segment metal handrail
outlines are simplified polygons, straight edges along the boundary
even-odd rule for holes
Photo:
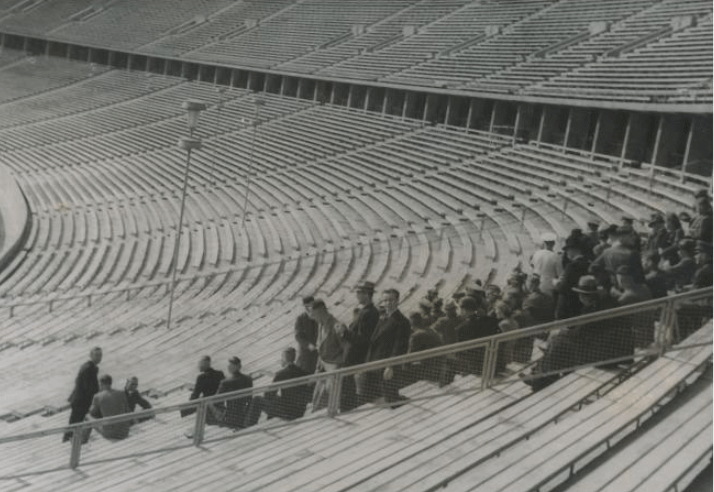
[[[582,325],[590,323],[658,309],[664,309],[662,319],[670,321],[674,319],[674,310],[679,303],[700,301],[712,299],[713,288],[709,288],[683,293],[662,298],[540,325],[453,344],[382,360],[375,361],[322,373],[309,375],[298,378],[193,400],[183,403],[88,421],[55,428],[8,436],[0,437],[0,445],[12,442],[28,440],[69,431],[75,431],[71,467],[77,466],[80,441],[80,430],[101,425],[120,423],[151,415],[155,415],[195,408],[198,409],[196,420],[196,428],[200,430],[198,438],[194,438],[194,444],[200,444],[206,408],[210,404],[238,398],[252,396],[266,392],[307,385],[330,379],[340,382],[345,376],[384,369],[390,367],[449,355],[473,349],[481,348],[492,354],[499,343],[549,333],[554,330]],[[481,389],[488,387],[496,364],[496,358],[487,356],[484,360],[484,366]],[[673,347],[660,347],[647,351],[647,355],[656,355]],[[328,408],[328,416],[335,416],[336,408]],[[597,361],[580,367],[596,366],[604,361]],[[338,399],[332,398],[332,404],[336,405]]]

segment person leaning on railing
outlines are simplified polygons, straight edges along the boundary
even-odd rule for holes
[[[532,375],[537,377],[530,379],[524,379],[536,392],[554,382],[562,375],[558,372],[575,366],[632,355],[634,346],[631,327],[622,322],[619,318],[591,322],[561,331],[556,335],[550,338],[546,352],[534,369]],[[577,293],[583,306],[579,315],[589,314],[614,308],[616,304],[597,282],[593,276],[587,275],[579,279],[578,286],[572,290]],[[537,375],[546,373],[554,373],[539,377]]]
[[[318,358],[316,373],[323,372],[331,372],[344,366],[345,350],[348,343],[342,335],[347,331],[347,327],[328,312],[326,305],[321,299],[316,299],[312,304],[311,317],[318,323],[318,336],[317,340]],[[312,412],[314,412],[326,406],[329,393],[332,389],[332,379],[319,380],[314,389]]]

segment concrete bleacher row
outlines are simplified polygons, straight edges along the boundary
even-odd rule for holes
[[[359,80],[378,80],[410,86],[447,86],[482,92],[521,93],[550,97],[650,102],[698,102],[711,100],[711,4],[702,0],[634,0],[591,3],[583,0],[492,2],[467,1],[395,0],[365,5],[363,1],[302,0],[297,2],[248,0],[211,2],[154,2],[149,6],[137,0],[114,1],[102,6],[48,0],[28,10],[8,10],[0,19],[0,30],[36,35],[39,28],[56,39],[98,46],[110,39],[111,47],[159,56],[181,56],[195,61],[223,63],[239,67],[258,68]],[[669,27],[674,17],[691,16],[695,25],[681,29]],[[71,15],[72,10],[88,13],[87,19]],[[606,26],[590,32],[591,25]],[[172,15],[155,15],[166,10]]]

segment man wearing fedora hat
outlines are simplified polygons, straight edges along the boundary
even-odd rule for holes
[[[345,357],[345,366],[352,366],[364,363],[369,349],[370,339],[379,320],[379,313],[372,300],[375,288],[375,283],[367,281],[356,287],[356,296],[360,308],[355,320],[342,335],[347,342]],[[344,377],[341,398],[341,410],[346,411],[355,408],[361,403],[360,395],[364,394],[366,382],[364,377]]]
[[[580,241],[570,238],[564,244],[564,252],[569,261],[562,274],[556,283],[557,296],[555,314],[555,319],[566,319],[578,315],[581,308],[581,304],[578,296],[574,289],[577,285],[581,277],[587,274],[589,266],[589,262],[585,256]]]
[[[664,249],[668,247],[669,243],[667,231],[665,227],[665,220],[663,215],[659,213],[653,213],[648,224],[650,231],[647,239],[646,250],[657,252],[661,249]]]
[[[561,331],[550,339],[545,353],[533,372],[534,379],[527,378],[523,380],[537,391],[551,384],[561,376],[560,372],[575,366],[632,355],[634,348],[631,325],[609,319],[585,324]],[[577,286],[572,289],[579,297],[582,309],[579,314],[584,315],[612,308],[616,306],[610,297],[603,294],[594,276],[587,275],[580,278]],[[553,373],[538,377],[544,373]]]

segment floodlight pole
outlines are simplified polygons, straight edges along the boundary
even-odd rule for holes
[[[222,129],[222,117],[221,119],[222,114],[221,111],[223,107],[224,101],[224,95],[226,91],[226,87],[220,87],[215,90],[219,93],[219,101],[217,105],[217,120],[216,137]],[[211,170],[210,181],[212,185],[216,186],[215,173],[215,168],[217,157],[217,147],[213,154],[213,158],[211,164]]]
[[[245,196],[242,214],[241,231],[244,230],[246,219],[246,213],[248,204],[250,189],[250,182],[252,171],[255,147],[257,128],[259,121],[260,109],[265,103],[261,98],[257,97],[254,102],[255,106],[255,117],[253,123],[253,132],[248,166],[248,170],[245,185]]]
[[[200,112],[206,109],[206,105],[198,101],[185,101],[182,106],[188,113],[188,125],[190,137],[180,137],[178,145],[181,149],[186,151],[186,161],[183,180],[180,210],[171,264],[171,280],[169,286],[169,305],[167,319],[167,330],[171,330],[171,323],[173,304],[175,293],[176,278],[181,236],[184,216],[191,157],[191,151],[201,149],[202,143],[200,138],[193,137],[193,133],[197,125]]]

